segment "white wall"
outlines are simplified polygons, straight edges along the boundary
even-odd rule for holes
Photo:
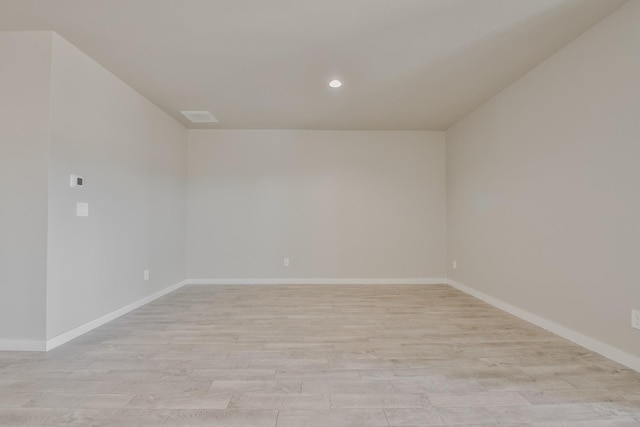
[[[188,278],[442,278],[445,273],[446,214],[444,132],[389,132],[262,130],[255,131],[189,130]],[[283,268],[283,257],[290,257],[291,267]]]
[[[47,335],[49,339],[185,279],[186,197],[186,129],[180,124],[59,36],[53,35],[52,96],[51,156],[49,176],[49,215],[47,313]],[[74,217],[75,202],[89,202],[89,218]],[[69,188],[69,174],[79,174],[85,178],[84,189]],[[151,281],[143,281],[144,268],[150,268]]]
[[[640,2],[633,0],[447,131],[448,260],[458,260],[458,270],[449,270],[449,278],[636,356],[640,356],[640,331],[630,329],[630,309],[640,307],[640,108]]]
[[[51,34],[44,32],[0,32],[0,276],[0,341],[15,340],[42,340],[45,334],[46,237],[47,217],[47,182],[49,139],[49,100],[51,45]]]

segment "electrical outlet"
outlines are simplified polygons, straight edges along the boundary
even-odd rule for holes
[[[632,315],[631,326],[636,329],[640,329],[640,310],[635,310],[635,309],[631,311]]]
[[[452,268],[453,270],[457,270],[457,260],[453,260],[452,263]]]
[[[283,266],[285,267],[289,267],[290,263],[289,258],[284,258],[283,262]]]
[[[148,269],[145,269],[143,273],[144,280],[147,281],[148,281],[150,277],[150,273]]]

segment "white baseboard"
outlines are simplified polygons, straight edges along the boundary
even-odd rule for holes
[[[46,340],[34,340],[4,339],[0,339],[0,351],[46,351]]]
[[[428,285],[447,284],[447,279],[443,278],[211,278],[209,279],[190,279],[186,280],[186,284],[191,285]]]
[[[82,335],[119,317],[130,312],[182,287],[187,283],[183,281],[168,287],[148,296],[118,309],[55,337],[46,341],[45,351],[49,351]]]
[[[640,358],[625,352],[619,349],[544,318],[534,314],[477,290],[457,282],[449,279],[448,284],[457,289],[517,317],[551,332],[559,336],[597,353],[605,357],[628,367],[636,371],[640,372]]]

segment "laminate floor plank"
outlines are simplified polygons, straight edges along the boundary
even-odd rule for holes
[[[187,286],[47,353],[0,352],[0,426],[229,426],[274,427],[419,426],[640,427],[640,374],[503,312],[446,285],[423,286],[413,285],[380,286],[289,285],[285,286]]]

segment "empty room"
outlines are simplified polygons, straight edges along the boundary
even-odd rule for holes
[[[640,427],[640,0],[0,0],[0,426],[415,427],[419,426]]]

